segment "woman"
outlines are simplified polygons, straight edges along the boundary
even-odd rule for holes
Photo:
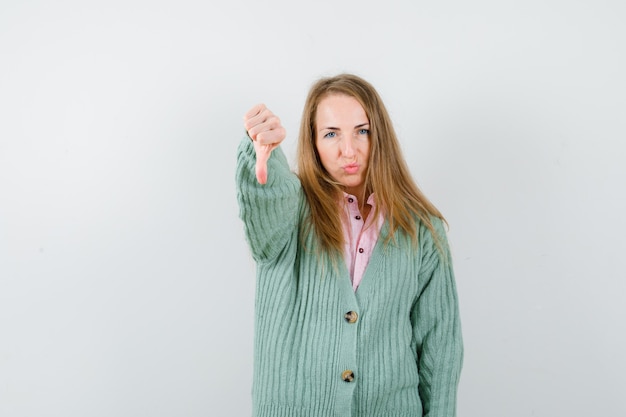
[[[292,173],[279,146],[286,134],[278,118],[262,104],[254,107],[243,117],[247,134],[238,147],[237,184],[240,213],[257,270],[253,395],[254,417],[324,417],[337,416],[406,417],[411,416],[448,417],[456,415],[456,394],[463,354],[457,297],[453,272],[441,214],[418,189],[408,171],[386,109],[373,86],[357,76],[344,74],[320,80],[312,86],[305,104],[298,143],[298,175]]]

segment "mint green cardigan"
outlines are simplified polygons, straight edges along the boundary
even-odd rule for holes
[[[248,243],[257,265],[253,389],[253,417],[451,417],[456,415],[456,394],[462,364],[463,350],[456,289],[451,261],[443,261],[429,230],[419,223],[418,250],[412,249],[409,237],[398,231],[395,242],[384,243],[388,228],[385,224],[357,292],[353,290],[344,262],[333,263],[315,253],[316,239],[313,232],[301,237],[299,226],[309,210],[299,180],[291,171],[280,147],[274,150],[268,162],[268,182],[264,185],[258,184],[255,175],[255,152],[250,139],[245,137],[239,145],[236,176],[238,201]],[[434,224],[441,238],[445,252],[449,253],[442,222],[434,218]]]

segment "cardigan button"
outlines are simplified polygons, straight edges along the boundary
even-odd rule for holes
[[[344,317],[347,322],[352,324],[356,322],[358,318],[358,314],[354,311],[350,311],[346,313],[345,313]]]
[[[348,197],[348,202],[351,203],[355,202],[354,201],[354,200],[351,196],[349,199]]]
[[[358,251],[360,253],[364,253],[364,249],[363,248],[359,248]]]
[[[342,380],[346,382],[353,382],[355,377],[353,371],[349,370],[345,370],[342,374]]]

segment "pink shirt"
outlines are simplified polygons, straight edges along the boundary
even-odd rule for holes
[[[367,204],[372,207],[368,216],[366,225],[359,210],[358,200],[355,196],[344,193],[344,198],[346,199],[345,212],[342,223],[345,240],[344,247],[344,256],[347,268],[350,274],[354,291],[356,291],[362,279],[374,248],[376,244],[384,219],[382,212],[375,220],[373,215],[375,207],[374,195],[372,194],[368,199]]]

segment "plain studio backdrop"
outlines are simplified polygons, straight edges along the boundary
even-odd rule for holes
[[[318,77],[351,71],[371,81],[386,102],[411,169],[419,185],[447,217],[459,291],[466,352],[459,394],[459,416],[486,417],[626,415],[626,274],[625,270],[626,154],[626,6],[621,0],[331,1],[41,1],[2,0],[0,8],[0,413],[2,417],[195,416],[250,416],[251,407],[254,271],[236,204],[234,175],[236,147],[243,134],[242,116],[253,104],[264,102],[280,116],[289,133],[283,148],[293,163],[300,116],[307,90]]]

